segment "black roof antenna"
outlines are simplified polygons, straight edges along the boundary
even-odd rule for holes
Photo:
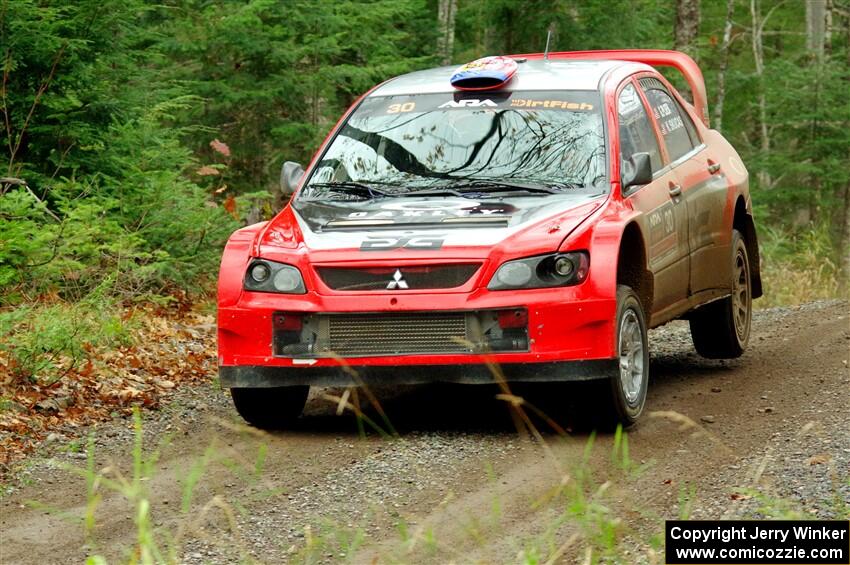
[[[544,60],[548,60],[548,55],[550,46],[550,42],[552,34],[551,27],[547,32],[547,37],[546,44],[543,57]]]

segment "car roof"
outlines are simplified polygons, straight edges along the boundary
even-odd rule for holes
[[[614,60],[576,60],[540,59],[521,62],[513,79],[501,90],[514,91],[565,90],[598,90],[602,79],[612,69],[625,65],[634,66],[638,70],[651,70],[650,66],[630,62]],[[370,97],[454,92],[458,91],[450,83],[450,78],[459,67],[455,65],[436,68],[409,73],[389,80],[371,92]]]

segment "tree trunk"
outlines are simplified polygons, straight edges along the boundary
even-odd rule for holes
[[[824,52],[826,57],[829,57],[832,53],[833,16],[834,8],[835,8],[833,0],[826,0],[824,27]]]
[[[823,74],[826,51],[827,34],[828,22],[828,16],[830,7],[827,0],[807,0],[806,5],[806,45],[809,55],[810,64],[814,67],[815,72],[813,109],[810,127],[810,147],[815,148],[817,139],[819,135],[819,120],[820,96],[823,84]],[[822,183],[820,174],[815,174],[810,177],[809,181],[812,188],[809,199],[810,221],[817,221],[818,205],[821,201]],[[817,161],[818,155],[812,155],[812,159]]]
[[[450,64],[452,61],[454,42],[456,13],[457,11],[457,0],[438,0],[438,21],[439,29],[437,51],[441,64],[446,65]]]
[[[850,289],[850,182],[845,186],[844,193],[844,202],[843,219],[839,243],[839,248],[841,271],[841,285],[843,292],[847,293]],[[845,21],[845,28],[847,44],[845,48],[848,68],[850,68],[850,15],[847,15]],[[848,151],[848,160],[850,160],[850,151]]]
[[[714,125],[715,129],[722,132],[722,126],[724,106],[726,91],[726,73],[728,68],[732,33],[735,0],[727,0],[727,7],[723,38],[721,46],[720,63],[720,67],[718,73],[718,91],[716,105],[713,114]]]
[[[699,32],[700,24],[700,0],[677,0],[676,5],[676,23],[674,31],[674,49],[685,52],[696,58],[696,40]]]
[[[823,58],[825,41],[826,8],[827,0],[809,0],[805,3],[806,7],[806,24],[807,50],[814,59],[819,61]]]
[[[758,85],[757,103],[759,116],[760,138],[760,147],[763,160],[770,154],[770,140],[766,112],[766,98],[763,80],[764,70],[764,55],[762,37],[764,22],[761,17],[759,0],[750,0],[750,9],[752,21],[752,48],[754,57],[755,69]],[[761,187],[767,189],[771,188],[770,172],[765,168],[761,168],[757,176]]]

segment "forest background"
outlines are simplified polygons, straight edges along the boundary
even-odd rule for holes
[[[249,221],[270,217],[280,205],[278,174],[284,160],[306,162],[343,110],[372,85],[397,74],[441,64],[459,64],[486,55],[542,51],[550,31],[553,49],[677,48],[698,60],[707,79],[712,125],[733,142],[749,169],[762,250],[766,295],[760,306],[801,302],[845,294],[850,274],[850,4],[847,0],[370,0],[161,0],[0,0],[0,178],[0,266],[0,382],[50,381],[81,365],[95,350],[132,342],[134,312],[210,304],[222,246],[230,232]]]

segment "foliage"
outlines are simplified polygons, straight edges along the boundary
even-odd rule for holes
[[[58,304],[41,307],[28,305],[0,313],[0,356],[11,374],[48,383],[53,382],[67,372],[81,365],[89,350],[95,347],[126,345],[129,339],[128,329],[116,315],[114,305],[91,296],[84,300],[70,305]]]
[[[839,266],[831,260],[831,243],[827,227],[823,225],[797,234],[794,230],[769,229],[763,232],[760,240],[764,263],[762,273],[765,295],[760,301],[761,307],[803,303],[815,300],[829,299],[841,295],[838,286]]]
[[[150,66],[157,58],[147,49],[155,33],[137,25],[147,11],[142,2],[80,2],[50,6],[25,0],[7,0],[0,10],[0,36],[4,47],[2,101],[4,150],[7,158],[5,176],[24,178],[29,186],[0,185],[0,304],[12,304],[46,295],[81,301],[93,291],[131,301],[144,293],[197,288],[214,272],[220,243],[236,224],[192,179],[189,173],[199,164],[182,139],[199,129],[175,124],[175,116],[197,102],[181,85],[161,79]]]
[[[169,66],[163,71],[185,85],[204,99],[185,118],[216,128],[234,150],[231,179],[242,192],[273,188],[284,160],[307,160],[335,120],[358,96],[386,78],[431,64],[427,3],[421,0],[390,0],[322,2],[292,1],[285,5],[269,0],[201,2],[193,0],[174,0],[150,15],[159,22],[164,39],[160,44]],[[189,137],[189,144],[202,155],[210,153],[204,134]]]

